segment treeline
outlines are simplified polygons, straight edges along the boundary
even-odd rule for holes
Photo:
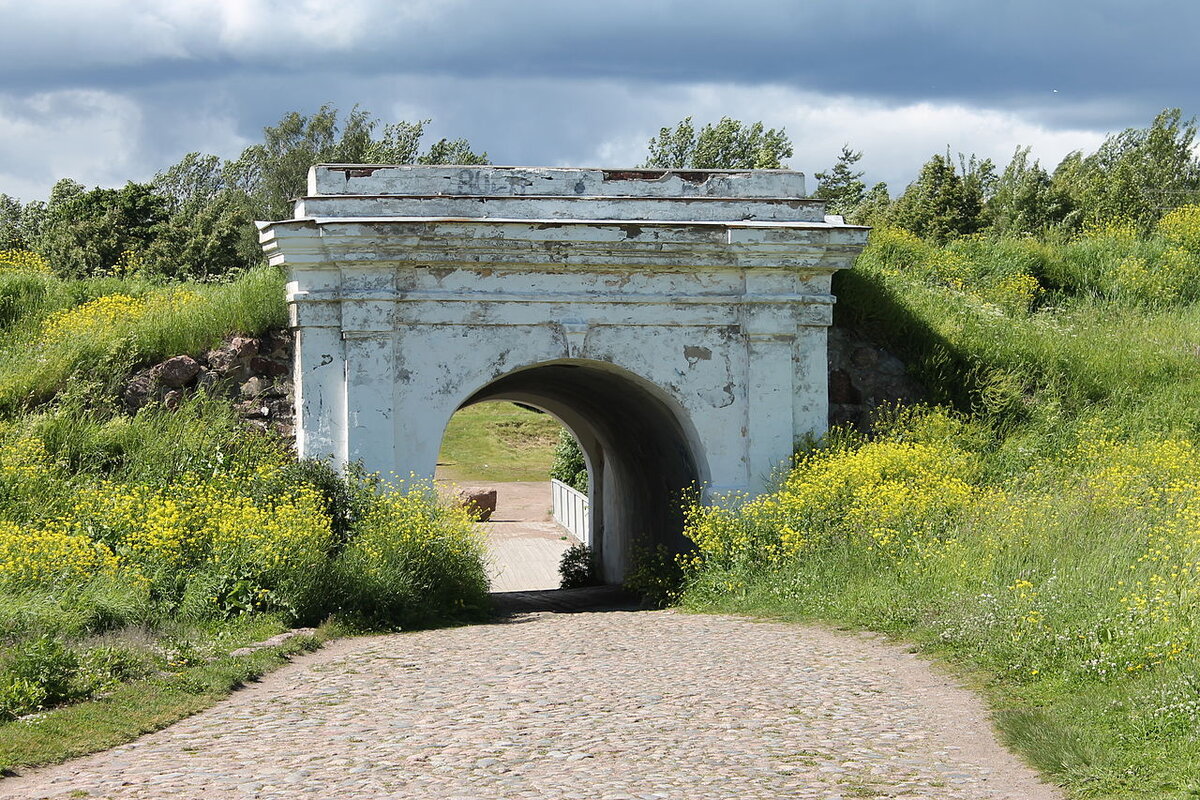
[[[123,188],[88,188],[68,177],[55,183],[48,201],[23,202],[0,193],[0,251],[32,251],[42,256],[60,276],[69,278],[135,274],[172,279],[207,280],[234,274],[262,260],[253,220],[289,217],[292,199],[305,193],[307,170],[313,163],[488,163],[486,153],[475,153],[466,139],[441,139],[422,150],[426,121],[382,124],[368,112],[356,108],[344,116],[328,104],[310,116],[292,112],[264,131],[263,141],[246,148],[234,161],[193,152],[146,183],[129,182]]]
[[[989,159],[935,153],[923,166],[917,179],[897,197],[891,197],[886,184],[879,183],[868,189],[856,167],[863,154],[846,146],[832,169],[817,173],[817,196],[830,200],[830,209],[856,223],[902,228],[937,244],[975,233],[1026,236],[1059,232],[1069,234],[1115,222],[1148,232],[1163,215],[1180,206],[1200,202],[1200,161],[1196,153],[1196,121],[1183,119],[1180,108],[1161,111],[1148,128],[1131,128],[1109,136],[1097,151],[1086,155],[1080,151],[1070,153],[1050,172],[1030,156],[1029,147],[1019,147],[1003,171]]]
[[[119,189],[90,189],[67,177],[54,185],[48,201],[24,202],[0,193],[0,250],[36,252],[62,277],[133,274],[170,279],[210,280],[234,274],[262,260],[253,219],[280,219],[290,215],[292,199],[304,193],[308,167],[315,163],[487,164],[487,153],[476,153],[465,139],[441,139],[422,149],[426,121],[384,124],[358,107],[344,116],[328,104],[311,116],[289,113],[233,161],[193,152],[146,183],[131,182]],[[977,233],[1011,236],[1067,235],[1115,221],[1147,232],[1169,210],[1200,201],[1200,161],[1195,153],[1197,126],[1177,109],[1166,109],[1147,128],[1131,128],[1110,136],[1095,153],[1072,152],[1049,172],[1021,146],[1002,170],[990,159],[936,153],[922,167],[916,180],[895,197],[884,182],[869,187],[859,166],[864,154],[845,145],[833,166],[816,173],[816,197],[829,200],[829,211],[856,223],[904,229],[936,244]],[[691,117],[664,129],[648,143],[647,167],[768,169],[784,167],[795,149],[785,131],[725,118],[697,129]]]

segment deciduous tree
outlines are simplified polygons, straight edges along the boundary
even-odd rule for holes
[[[786,166],[783,160],[793,155],[793,147],[783,129],[765,129],[761,121],[748,125],[725,116],[716,124],[707,124],[697,133],[689,116],[673,127],[663,127],[658,135],[649,141],[649,157],[643,166],[673,169],[778,169]]]

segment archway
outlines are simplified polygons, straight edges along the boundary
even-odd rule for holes
[[[695,435],[685,414],[647,382],[609,363],[580,360],[562,360],[520,369],[497,378],[468,397],[460,407],[486,401],[505,400],[540,408],[560,420],[579,441],[588,465],[592,540],[605,581],[618,582],[628,573],[638,547],[654,548],[661,544],[676,552],[684,546],[682,504],[685,491],[707,480],[695,450]]]
[[[310,170],[308,196],[297,202],[295,220],[259,224],[269,261],[286,269],[290,322],[297,335],[296,366],[297,448],[301,456],[363,463],[370,471],[433,477],[445,424],[459,407],[490,399],[511,400],[546,409],[576,433],[593,469],[593,519],[609,581],[624,575],[635,543],[679,545],[679,491],[697,481],[711,494],[763,492],[800,439],[823,432],[828,422],[827,331],[832,315],[831,275],[850,265],[865,243],[867,230],[824,214],[824,201],[806,198],[803,174],[787,171],[607,170],[509,167],[324,165]]]

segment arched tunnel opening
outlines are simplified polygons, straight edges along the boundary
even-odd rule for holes
[[[661,545],[676,553],[685,549],[683,504],[686,492],[704,480],[682,410],[673,410],[655,387],[625,371],[603,362],[564,361],[547,363],[506,374],[471,395],[460,407],[488,401],[510,401],[544,410],[562,422],[578,440],[588,463],[592,541],[603,581],[619,583],[633,566],[639,548],[654,549]]]

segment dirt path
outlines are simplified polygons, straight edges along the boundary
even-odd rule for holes
[[[21,777],[0,780],[0,798],[207,798],[597,798],[790,798],[836,800],[877,797],[940,800],[1054,800],[1061,797],[997,744],[978,700],[905,651],[875,639],[798,626],[665,611],[519,615],[503,623],[339,641],[270,675],[217,707],[115,750]]]

